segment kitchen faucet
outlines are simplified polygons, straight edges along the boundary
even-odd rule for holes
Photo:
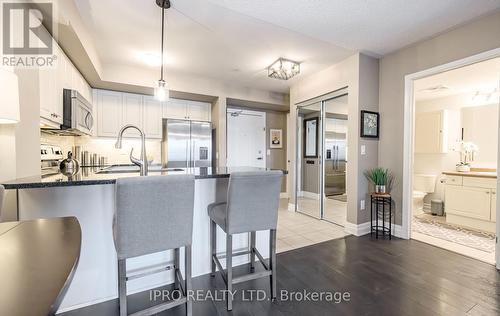
[[[123,134],[126,130],[131,128],[136,130],[140,133],[141,139],[141,158],[139,159],[133,157],[133,147],[130,153],[130,158],[131,162],[140,167],[140,176],[147,176],[148,172],[148,163],[147,159],[145,143],[146,143],[145,139],[145,135],[143,131],[138,127],[134,125],[129,124],[122,127],[118,134],[118,137],[115,146],[118,150],[122,148],[122,142]]]

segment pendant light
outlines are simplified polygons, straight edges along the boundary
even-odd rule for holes
[[[156,0],[156,4],[162,9],[162,15],[161,22],[162,26],[161,37],[161,58],[160,79],[157,83],[155,89],[155,98],[161,101],[165,101],[169,99],[169,92],[168,85],[164,79],[164,23],[165,9],[169,9],[171,5],[169,0]]]

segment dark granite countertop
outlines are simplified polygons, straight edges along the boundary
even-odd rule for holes
[[[139,171],[135,172],[123,172],[113,173],[99,172],[100,168],[94,167],[82,167],[76,175],[68,176],[60,173],[46,176],[37,176],[18,179],[1,183],[6,189],[27,189],[34,188],[57,187],[69,186],[92,185],[114,184],[118,178],[131,177],[139,176]],[[174,174],[194,174],[196,179],[228,178],[232,172],[241,171],[256,171],[265,169],[250,167],[234,167],[212,168],[200,167],[202,168],[183,168],[175,169],[150,171],[148,176],[154,176]],[[289,172],[283,170],[284,175]]]

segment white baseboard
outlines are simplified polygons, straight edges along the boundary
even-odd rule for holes
[[[355,224],[348,222],[346,222],[344,228],[345,232],[359,237],[370,233],[370,229],[371,227],[370,222],[366,222],[361,224]],[[400,238],[403,238],[402,230],[402,226],[393,224],[392,225],[393,236]]]
[[[291,203],[289,203],[288,206],[288,211],[295,212],[295,204]]]
[[[290,198],[289,197],[287,192],[286,192],[281,192],[280,195],[280,199]]]

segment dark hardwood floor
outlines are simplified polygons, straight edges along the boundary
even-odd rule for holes
[[[195,301],[192,315],[387,315],[500,315],[500,273],[491,265],[414,240],[375,240],[368,236],[360,237],[349,236],[345,238],[330,241],[278,254],[278,300],[274,302],[268,300],[258,301],[242,301],[241,292],[246,289],[262,289],[269,293],[269,279],[257,280],[240,284],[235,287],[238,292],[234,302],[232,314],[226,311],[224,301]],[[280,290],[303,292],[303,290],[314,292],[328,291],[333,292],[348,292],[351,300],[338,303],[330,301],[294,301],[280,300]],[[65,316],[118,315],[118,305],[116,300],[61,314]],[[193,279],[194,289],[224,289],[224,284],[219,275],[215,279],[207,275]],[[133,312],[149,303],[149,292],[129,296],[129,312]],[[186,315],[182,306],[157,315]],[[235,273],[246,271],[247,267],[238,267]]]

